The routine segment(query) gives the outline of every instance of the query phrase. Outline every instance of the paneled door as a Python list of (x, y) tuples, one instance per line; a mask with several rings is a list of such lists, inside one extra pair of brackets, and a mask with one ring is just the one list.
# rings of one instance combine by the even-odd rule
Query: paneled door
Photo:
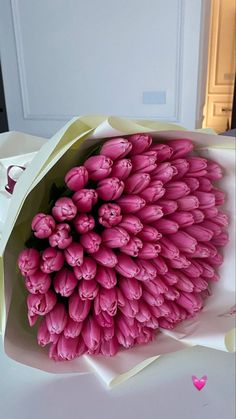
[(198, 93), (204, 90), (204, 62), (202, 55), (207, 46), (207, 19), (210, 0), (81, 0), (0, 0), (0, 41), (2, 68), (9, 125), (10, 129), (19, 130), (43, 136), (49, 137), (73, 116), (84, 114), (106, 114), (138, 118), (149, 118), (172, 121), (193, 129), (198, 123), (199, 115), (201, 120), (201, 98)]

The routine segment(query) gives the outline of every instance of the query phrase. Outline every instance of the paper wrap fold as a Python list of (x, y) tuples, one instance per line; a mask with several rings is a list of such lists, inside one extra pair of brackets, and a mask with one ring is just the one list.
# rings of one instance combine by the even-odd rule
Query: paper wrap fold
[[(86, 116), (73, 119), (49, 140), (20, 133), (9, 133), (0, 135), (0, 323), (6, 354), (21, 363), (53, 373), (84, 373), (93, 371), (110, 387), (130, 377), (142, 369), (160, 356), (192, 346), (199, 345), (231, 352), (235, 350), (235, 204), (235, 138), (218, 136), (204, 132), (196, 131), (192, 132), (176, 125), (144, 120), (131, 120), (122, 118), (98, 116)], [(227, 196), (224, 210), (229, 214), (230, 222), (229, 228), (230, 240), (224, 251), (224, 262), (219, 271), (221, 280), (212, 286), (213, 295), (209, 297), (202, 311), (193, 319), (183, 322), (172, 331), (163, 330), (157, 334), (156, 340), (151, 343), (120, 352), (113, 358), (85, 355), (72, 361), (58, 363), (48, 358), (47, 349), (40, 348), (36, 341), (36, 327), (30, 328), (27, 322), (26, 299), (26, 292), (16, 266), (17, 256), (30, 234), (30, 226), (32, 217), (36, 212), (47, 211), (49, 194), (52, 182), (62, 186), (65, 174), (72, 166), (81, 164), (102, 141), (111, 136), (150, 132), (154, 140), (162, 142), (177, 138), (187, 138), (193, 141), (198, 154), (214, 160), (224, 168), (224, 176), (220, 184)], [(21, 172), (12, 195), (5, 191), (7, 168), (11, 165), (19, 165), (27, 168)]]

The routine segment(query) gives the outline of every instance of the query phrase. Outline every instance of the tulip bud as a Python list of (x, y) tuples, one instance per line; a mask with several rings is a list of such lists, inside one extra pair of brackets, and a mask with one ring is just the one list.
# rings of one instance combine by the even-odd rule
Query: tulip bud
[(44, 294), (40, 294), (34, 295), (36, 294), (29, 294), (27, 297), (27, 305), (29, 314), (33, 315), (37, 314), (41, 316), (43, 316), (51, 311), (55, 305), (57, 300), (56, 296), (54, 292), (50, 290), (49, 290)]
[(116, 332), (116, 336), (119, 344), (125, 348), (127, 349), (131, 348), (134, 344), (134, 338), (128, 335), (127, 336), (122, 333), (120, 329), (117, 329)]
[(95, 221), (93, 216), (88, 214), (81, 214), (77, 215), (74, 221), (75, 230), (79, 233), (82, 234), (86, 233), (92, 230), (95, 226)]
[(87, 253), (92, 254), (98, 251), (102, 240), (100, 236), (96, 233), (92, 231), (81, 235), (80, 238), (80, 242), (83, 247)]
[(130, 159), (123, 159), (119, 160), (116, 160), (112, 168), (111, 175), (113, 177), (115, 177), (121, 180), (125, 180), (130, 175), (132, 168), (132, 164)]
[(102, 340), (100, 350), (102, 355), (107, 356), (114, 356), (118, 352), (119, 346), (116, 336), (114, 336), (109, 340)]
[(93, 254), (93, 258), (95, 259), (98, 264), (109, 268), (113, 268), (117, 263), (117, 259), (116, 254), (109, 248), (104, 247), (106, 246), (100, 246), (99, 250)]
[(91, 304), (91, 300), (82, 300), (77, 292), (74, 292), (69, 298), (69, 315), (74, 321), (79, 322), (83, 322), (86, 318), (90, 310)]
[[(128, 300), (123, 294), (123, 298), (124, 304), (120, 305), (119, 308), (119, 309), (126, 318), (134, 318), (137, 314), (139, 310), (139, 301), (137, 300)], [(132, 334), (131, 335), (132, 337)]]
[(179, 249), (168, 239), (164, 237), (163, 236), (160, 240), (161, 248), (161, 254), (164, 258), (171, 259), (175, 258), (179, 256)]
[(52, 214), (55, 219), (60, 222), (68, 220), (69, 221), (76, 217), (77, 211), (77, 209), (72, 200), (72, 199), (65, 197), (63, 197), (58, 199), (55, 203), (53, 208), (52, 209)]
[(222, 191), (218, 189), (214, 188), (211, 191), (212, 195), (213, 193), (215, 197), (215, 205), (218, 206), (223, 205), (225, 201), (225, 193)]
[(130, 239), (127, 244), (123, 245), (120, 249), (120, 251), (128, 255), (135, 257), (137, 257), (139, 254), (140, 249), (142, 249), (143, 245), (142, 241), (137, 237), (133, 236), (134, 237), (130, 237)]
[(158, 241), (162, 236), (162, 235), (155, 227), (148, 225), (144, 225), (142, 230), (138, 233), (138, 237), (143, 241), (154, 242)]
[(211, 181), (208, 178), (204, 177), (199, 177), (198, 180), (199, 185), (198, 189), (201, 191), (205, 192), (209, 192), (211, 191), (213, 186), (212, 185)]
[(210, 256), (211, 254), (211, 250), (206, 243), (198, 243), (196, 247), (194, 252), (189, 255), (188, 256), (192, 258), (205, 258)]
[(131, 143), (132, 144), (132, 148), (130, 152), (130, 155), (136, 155), (141, 153), (149, 149), (149, 148), (152, 143), (152, 139), (150, 135), (146, 134), (133, 134), (135, 135), (128, 136), (128, 139)]
[(115, 267), (115, 270), (123, 276), (129, 278), (136, 277), (139, 272), (139, 269), (137, 265), (133, 259), (129, 256), (124, 254), (118, 254), (117, 257), (118, 262)]
[(173, 153), (173, 151), (171, 147), (166, 144), (155, 144), (154, 142), (150, 148), (150, 150), (153, 150), (157, 152), (157, 162), (159, 163), (170, 159)]
[(174, 175), (173, 176), (175, 180), (177, 180), (181, 179), (187, 175), (189, 168), (189, 164), (186, 159), (176, 159), (171, 162), (172, 167), (175, 171)]
[(138, 280), (143, 281), (151, 280), (151, 279), (155, 278), (155, 277), (157, 273), (156, 267), (150, 262), (147, 260), (141, 259), (137, 259), (137, 261), (136, 262), (139, 269), (139, 273), (135, 276)]
[(119, 179), (115, 177), (111, 177), (113, 178), (107, 178), (102, 180), (98, 183), (96, 191), (100, 199), (107, 201), (111, 200), (115, 200), (119, 198), (123, 192), (124, 188), (124, 182)]
[(67, 268), (63, 267), (59, 272), (57, 272), (54, 278), (53, 283), (55, 291), (64, 297), (69, 297), (73, 292), (78, 282), (75, 276), (72, 271), (71, 271)]
[(115, 316), (117, 312), (117, 306), (118, 302), (115, 288), (107, 289), (101, 287), (94, 301), (94, 310), (97, 315), (102, 311), (108, 312), (107, 313), (111, 316)]
[(197, 191), (196, 190), (195, 195), (199, 202), (199, 209), (201, 209), (210, 208), (215, 206), (215, 195), (212, 193)]
[(220, 253), (216, 253), (214, 256), (210, 256), (210, 257), (203, 259), (208, 263), (212, 265), (217, 266), (218, 266), (222, 265), (223, 261), (223, 257)]
[(137, 321), (138, 320), (141, 323), (148, 321), (151, 317), (151, 313), (148, 306), (145, 301), (141, 300), (140, 299), (139, 306), (139, 310), (135, 317)]
[(199, 294), (192, 293), (188, 293), (182, 292), (180, 295), (180, 296), (177, 301), (178, 305), (179, 305), (187, 310), (187, 312), (191, 313), (192, 315), (194, 312), (198, 312), (202, 307), (202, 300)]
[(154, 258), (152, 261), (152, 262), (154, 265), (157, 272), (157, 274), (165, 275), (168, 272), (168, 268), (163, 258), (158, 254), (158, 257)]
[(79, 284), (79, 294), (82, 300), (94, 300), (94, 299), (98, 293), (98, 288), (97, 283), (94, 279), (88, 280), (86, 280), (82, 279)]
[(190, 192), (193, 192), (199, 188), (200, 184), (199, 179), (203, 179), (202, 178), (198, 178), (198, 179), (194, 177), (185, 177), (181, 179), (183, 180), (182, 181), (187, 185), (190, 190)]
[(92, 180), (97, 181), (105, 178), (108, 177), (111, 172), (113, 163), (111, 159), (108, 157), (101, 155), (90, 156), (85, 162), (84, 165), (88, 171), (89, 177)]
[(172, 149), (173, 150), (172, 159), (176, 159), (184, 156), (193, 150), (193, 145), (191, 141), (192, 140), (184, 139), (177, 139), (167, 142), (167, 143)]
[(110, 248), (118, 248), (124, 246), (129, 242), (130, 238), (126, 230), (125, 230), (121, 227), (118, 226), (116, 227), (103, 230), (102, 235), (101, 233), (102, 241), (103, 245), (104, 245)]
[(196, 209), (195, 209), (190, 212), (193, 217), (195, 225), (196, 224), (200, 223), (204, 220), (205, 216), (204, 212), (200, 210)]
[[(190, 226), (194, 223), (194, 219), (193, 214), (187, 211), (181, 211), (174, 213), (169, 216), (168, 219), (178, 224), (180, 228), (182, 228)], [(161, 220), (160, 220), (156, 222), (158, 223), (159, 221), (163, 221)], [(196, 211), (198, 210), (193, 210)]]
[(40, 268), (44, 273), (48, 273), (48, 274), (56, 271), (60, 271), (64, 263), (64, 257), (62, 252), (61, 251), (51, 247), (49, 247), (43, 251), (42, 256), (41, 254), (42, 260), (41, 258)]
[(198, 262), (193, 259), (191, 261), (191, 265), (186, 268), (183, 270), (191, 279), (199, 276), (202, 275), (203, 271), (202, 267), (201, 266)]
[[(212, 239), (213, 235), (214, 234), (212, 230), (206, 226), (202, 225), (204, 224), (202, 222), (201, 225), (193, 225), (185, 228), (185, 232), (192, 236), (193, 237), (197, 240), (202, 242), (209, 241)], [(220, 231), (220, 228), (219, 229)]]
[(55, 228), (55, 223), (54, 219), (51, 215), (47, 215), (43, 213), (38, 213), (33, 219), (31, 225), (33, 232), (36, 237), (41, 239), (48, 238), (52, 233)]
[(74, 193), (72, 197), (73, 200), (79, 212), (89, 212), (91, 211), (93, 206), (97, 203), (98, 196), (96, 191), (92, 189), (80, 189), (80, 190)]
[(43, 318), (38, 328), (37, 335), (37, 339), (38, 345), (42, 346), (43, 347), (50, 343), (51, 341), (51, 337), (50, 332), (49, 332), (47, 327), (46, 320), (47, 319)]
[(149, 185), (151, 178), (149, 174), (147, 173), (135, 173), (127, 178), (125, 184), (124, 191), (129, 194), (138, 194), (142, 191)]
[[(193, 210), (199, 207), (200, 209), (201, 207), (199, 204), (198, 196), (188, 195), (177, 200), (178, 209), (182, 211), (188, 211)], [(199, 193), (200, 192), (196, 191), (195, 194)]]
[(153, 156), (142, 154), (138, 155), (136, 155), (131, 157), (132, 168), (132, 172), (134, 173), (138, 172), (139, 173), (149, 173), (151, 172), (157, 167), (156, 162), (156, 156)]
[(33, 249), (26, 249), (20, 252), (17, 262), (22, 275), (25, 276), (29, 276), (34, 274), (38, 271), (40, 258), (40, 253), (36, 250), (32, 248)]
[(99, 223), (105, 227), (109, 228), (114, 226), (120, 223), (122, 219), (121, 210), (121, 209), (118, 204), (110, 203), (106, 203), (108, 204), (104, 204), (99, 208), (98, 212), (99, 218)]
[(177, 283), (178, 281), (178, 277), (174, 271), (173, 272), (169, 266), (168, 272), (164, 273), (165, 274), (161, 277), (164, 282), (168, 284), (167, 285), (171, 286)]
[(149, 325), (150, 319), (149, 320), (147, 323), (147, 325), (148, 327), (143, 327), (136, 339), (136, 343), (139, 344), (146, 344), (154, 340), (155, 337), (154, 332), (153, 330), (150, 330), (148, 325)]
[(28, 291), (33, 294), (45, 294), (49, 289), (51, 285), (51, 280), (49, 275), (45, 273), (44, 273), (39, 270), (35, 273), (26, 277), (25, 280), (25, 285)]
[(164, 296), (166, 300), (174, 301), (179, 297), (180, 293), (181, 292), (177, 291), (174, 287), (170, 287), (172, 288), (169, 288), (167, 292), (164, 293)]
[(100, 313), (96, 314), (94, 314), (94, 316), (98, 324), (103, 328), (109, 328), (114, 327), (114, 317), (109, 315), (106, 311), (101, 311)]
[(68, 317), (66, 325), (63, 331), (65, 338), (74, 338), (78, 337), (81, 333), (82, 328), (83, 326), (83, 322), (79, 322), (75, 321), (69, 317)]
[(91, 258), (89, 257), (84, 257), (84, 259), (83, 263), (79, 268), (78, 266), (74, 267), (74, 273), (77, 279), (79, 280), (83, 278), (83, 279), (88, 280), (88, 281), (92, 279), (96, 276), (97, 266), (96, 262)]
[(221, 234), (220, 234), (212, 239), (212, 244), (216, 246), (224, 246), (228, 243), (229, 239), (228, 234), (227, 232), (221, 232)]
[(185, 275), (181, 272), (179, 272), (179, 279), (175, 286), (178, 290), (187, 292), (189, 293), (193, 292), (194, 286), (190, 279)]
[(161, 163), (157, 165), (156, 169), (152, 171), (152, 180), (158, 180), (165, 184), (165, 183), (170, 181), (174, 175), (176, 169), (173, 167), (172, 166), (170, 162), (164, 162), (166, 163)]
[(166, 329), (169, 330), (173, 329), (174, 325), (175, 324), (171, 323), (167, 320), (165, 319), (167, 318), (160, 318), (159, 320), (159, 324), (160, 328)]
[(84, 187), (88, 181), (88, 173), (87, 169), (83, 166), (77, 166), (79, 167), (74, 167), (68, 171), (65, 177), (65, 182), (68, 188), (73, 191), (77, 191)]
[(208, 160), (207, 163), (207, 173), (206, 177), (211, 180), (217, 180), (221, 179), (223, 175), (222, 170), (222, 168), (215, 162)]
[(141, 197), (148, 203), (153, 203), (160, 199), (165, 193), (165, 189), (163, 188), (163, 184), (162, 182), (158, 180), (155, 180), (151, 182), (148, 187), (143, 190), (140, 194)]
[(142, 249), (139, 250), (139, 254), (138, 254), (141, 259), (151, 259), (156, 258), (161, 251), (161, 247), (159, 243), (154, 243), (144, 242), (143, 245)]
[[(79, 243), (73, 242), (64, 250), (64, 255), (67, 263), (71, 266), (73, 267), (77, 266), (81, 266), (83, 263), (83, 250), (82, 246)], [(90, 233), (85, 233), (88, 234)]]
[(223, 213), (219, 211), (217, 215), (214, 218), (214, 222), (219, 225), (219, 226), (224, 227), (228, 226), (229, 222), (227, 214)]
[(134, 300), (133, 299), (137, 300), (141, 298), (142, 294), (142, 288), (138, 280), (134, 278), (128, 278), (120, 277), (119, 280), (119, 286), (124, 295), (130, 300)]
[(119, 223), (119, 227), (120, 227), (124, 228), (127, 232), (135, 235), (139, 233), (142, 230), (143, 226), (139, 219), (136, 216), (132, 215), (125, 215), (122, 217), (122, 221)]
[(187, 174), (185, 175), (188, 177), (195, 176), (193, 177), (205, 176), (207, 173), (207, 169), (206, 171), (207, 165), (207, 160), (203, 158), (199, 157), (191, 156), (193, 157), (187, 157), (186, 159), (189, 164), (189, 170)]
[(113, 160), (115, 160), (120, 159), (124, 157), (130, 152), (132, 148), (132, 144), (127, 139), (121, 138), (115, 138), (110, 140), (109, 140), (104, 143), (101, 149), (100, 154), (108, 157)]
[[(169, 264), (171, 268), (178, 269), (183, 269), (188, 267), (191, 263), (183, 254), (179, 254), (179, 256), (177, 256), (174, 258), (169, 260)], [(193, 257), (194, 253), (191, 253), (191, 257)], [(196, 247), (197, 249), (197, 246)]]
[(78, 346), (79, 342), (78, 338), (67, 338), (66, 339), (64, 335), (61, 335), (57, 343), (56, 348), (56, 352), (59, 360), (71, 360), (78, 356), (78, 350), (80, 354), (84, 353), (85, 349), (83, 345), (83, 351), (80, 350), (82, 349), (78, 349)]
[(156, 221), (153, 224), (156, 229), (162, 234), (167, 234), (167, 235), (175, 233), (178, 231), (179, 227), (178, 223), (169, 219), (163, 218)]
[(202, 276), (206, 278), (212, 278), (215, 274), (214, 268), (206, 262), (202, 260), (198, 260), (200, 261), (198, 262), (202, 269)]
[(57, 303), (54, 307), (46, 316), (46, 321), (47, 327), (50, 333), (53, 334), (60, 334), (64, 329), (66, 325), (67, 321), (67, 313), (65, 308), (63, 304)]
[(115, 287), (115, 286), (117, 282), (116, 274), (114, 270), (103, 266), (98, 266), (96, 276), (96, 280), (99, 284), (105, 288), (109, 289)]
[(191, 280), (194, 286), (194, 290), (192, 291), (199, 293), (197, 292), (201, 292), (207, 289), (208, 287), (208, 282), (203, 279), (203, 278), (200, 277), (194, 278), (195, 277), (191, 278)]
[(69, 234), (71, 229), (68, 223), (62, 223), (61, 224), (57, 224), (57, 225), (54, 231), (49, 238), (49, 243), (51, 247), (57, 247), (60, 249), (64, 249), (70, 245), (72, 241), (72, 237)]
[(192, 253), (194, 252), (197, 245), (197, 240), (193, 237), (186, 233), (182, 231), (178, 231), (177, 233), (173, 234), (172, 234), (171, 238), (173, 242), (178, 248), (181, 251), (183, 251), (187, 253)]
[(186, 184), (186, 183), (178, 181), (173, 181), (166, 184), (165, 185), (165, 199), (169, 199), (174, 200), (181, 198), (189, 194), (190, 192), (190, 190)]
[(159, 201), (158, 199), (158, 204), (161, 208), (163, 213), (163, 215), (168, 215), (174, 213), (177, 209), (178, 207), (177, 202), (170, 200), (164, 200), (160, 199)]
[(138, 211), (146, 205), (146, 201), (137, 195), (124, 195), (117, 200), (117, 204), (121, 207), (122, 213), (126, 214), (127, 213), (134, 213)]
[(146, 205), (146, 206), (138, 211), (136, 215), (140, 219), (142, 223), (148, 223), (146, 224), (152, 223), (157, 220), (161, 218), (163, 215), (163, 213), (161, 207), (158, 205)]

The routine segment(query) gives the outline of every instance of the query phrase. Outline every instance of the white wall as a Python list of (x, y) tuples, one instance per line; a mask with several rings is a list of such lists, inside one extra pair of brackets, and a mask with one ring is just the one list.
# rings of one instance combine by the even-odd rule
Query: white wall
[[(74, 115), (97, 113), (142, 118), (155, 118), (179, 123), (190, 128), (196, 125), (199, 71), (200, 37), (202, 17), (201, 0), (30, 0), (1, 0), (0, 39), (0, 50), (7, 108), (10, 129), (20, 130), (49, 137), (68, 120)], [(209, 4), (209, 0), (204, 0), (204, 7)]]

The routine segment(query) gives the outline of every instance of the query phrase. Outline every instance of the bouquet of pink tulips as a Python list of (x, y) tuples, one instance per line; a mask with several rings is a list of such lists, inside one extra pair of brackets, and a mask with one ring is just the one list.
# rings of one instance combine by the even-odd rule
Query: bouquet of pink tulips
[[(6, 353), (17, 361), (50, 372), (82, 372), (95, 371), (109, 385), (135, 373), (159, 356), (195, 345), (199, 345), (233, 352), (233, 318), (235, 299), (234, 265), (235, 247), (233, 206), (235, 198), (235, 145), (233, 139), (200, 132), (192, 132), (178, 126), (152, 121), (139, 121), (110, 117), (76, 117), (49, 140), (27, 136), (28, 153), (33, 151), (35, 156), (30, 164), (32, 153), (19, 156), (15, 161), (9, 154), (7, 160), (0, 163), (6, 169), (5, 180), (0, 175), (4, 191), (0, 197), (7, 209), (0, 213), (0, 324)], [(24, 167), (11, 195), (4, 186), (7, 181), (8, 167), (15, 164)], [(9, 133), (4, 141), (13, 136), (11, 141), (24, 144), (24, 135)], [(41, 141), (44, 145), (36, 152)]]
[(51, 207), (35, 215), (32, 220), (33, 237), (27, 242), (28, 248), (19, 253), (18, 264), (28, 293), (27, 302), (29, 325), (34, 325), (39, 319), (37, 335), (38, 344), (42, 346), (49, 345), (49, 356), (56, 360), (70, 360), (85, 353), (112, 356), (122, 349), (150, 342), (159, 328), (172, 329), (180, 322), (193, 316), (201, 310), (210, 292), (211, 282), (220, 280), (216, 269), (224, 261), (219, 249), (229, 241), (225, 228), (228, 224), (227, 215), (218, 208), (224, 203), (225, 195), (214, 183), (223, 177), (221, 167), (213, 161), (194, 155), (194, 148), (191, 140), (183, 139), (154, 143), (149, 134), (135, 134), (130, 136), (107, 139), (101, 147), (99, 153), (88, 157), (82, 165), (71, 168), (65, 175), (65, 185), (59, 198), (52, 200)]

